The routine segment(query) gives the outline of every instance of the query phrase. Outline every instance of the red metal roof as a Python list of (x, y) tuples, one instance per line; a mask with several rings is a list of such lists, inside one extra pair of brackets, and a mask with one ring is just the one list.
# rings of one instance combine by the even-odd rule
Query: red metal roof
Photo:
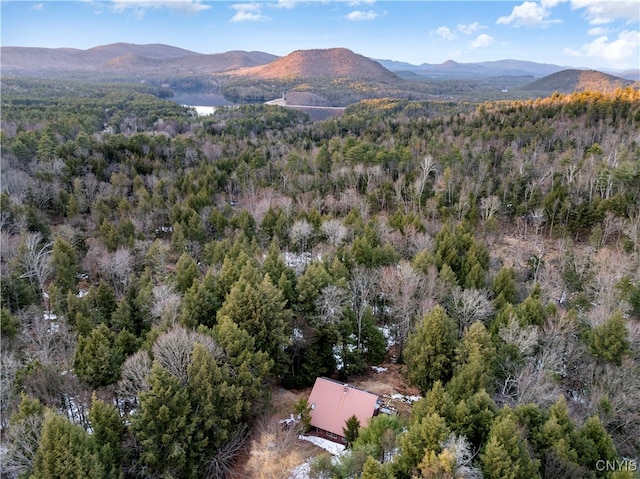
[(309, 398), (308, 403), (311, 408), (311, 425), (340, 436), (345, 436), (343, 431), (347, 419), (354, 415), (358, 418), (361, 427), (367, 427), (370, 418), (374, 415), (378, 396), (326, 378), (317, 378)]

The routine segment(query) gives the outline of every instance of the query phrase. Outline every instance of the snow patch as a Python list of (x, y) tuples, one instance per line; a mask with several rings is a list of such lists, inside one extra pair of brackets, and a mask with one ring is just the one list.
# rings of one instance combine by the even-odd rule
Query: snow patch
[(300, 435), (299, 439), (307, 441), (327, 451), (333, 455), (339, 455), (343, 453), (345, 449), (344, 445), (333, 442), (326, 439), (315, 436)]
[(392, 394), (391, 399), (397, 400), (410, 404), (414, 404), (412, 403), (416, 402), (421, 399), (421, 396), (415, 395), (410, 395)]
[(371, 366), (371, 368), (374, 372), (378, 373), (382, 373), (388, 371), (388, 368), (384, 367), (375, 366)]

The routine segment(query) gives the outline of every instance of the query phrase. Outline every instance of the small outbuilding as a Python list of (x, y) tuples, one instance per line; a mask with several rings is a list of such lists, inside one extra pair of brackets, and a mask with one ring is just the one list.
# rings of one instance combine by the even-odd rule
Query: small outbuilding
[(317, 378), (314, 385), (308, 401), (311, 419), (310, 424), (317, 435), (341, 444), (345, 443), (344, 432), (346, 421), (354, 415), (359, 421), (361, 427), (366, 427), (373, 416), (377, 414), (379, 406), (379, 396), (356, 388), (346, 384), (325, 378)]

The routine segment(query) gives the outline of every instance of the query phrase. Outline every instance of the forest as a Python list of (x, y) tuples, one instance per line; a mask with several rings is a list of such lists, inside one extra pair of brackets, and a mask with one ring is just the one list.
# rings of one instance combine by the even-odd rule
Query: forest
[[(308, 389), (319, 375), (349, 382), (390, 359), (389, 343), (406, 382), (422, 395), (407, 415), (377, 417), (353, 432), (347, 451), (337, 459), (321, 453), (311, 463), (309, 477), (381, 479), (446, 478), (639, 478), (640, 436), (640, 91), (632, 88), (486, 103), (373, 99), (351, 104), (340, 117), (314, 122), (297, 110), (258, 104), (224, 107), (202, 118), (152, 87), (2, 78), (1, 135), (1, 389), (2, 478), (288, 478), (291, 471), (274, 470), (296, 449), (271, 447), (262, 426), (274, 408), (274, 391)], [(251, 454), (263, 441), (266, 451)]]

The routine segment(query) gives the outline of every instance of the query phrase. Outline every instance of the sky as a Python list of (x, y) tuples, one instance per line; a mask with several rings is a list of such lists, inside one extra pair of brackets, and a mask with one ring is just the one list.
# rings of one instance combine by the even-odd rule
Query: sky
[(395, 60), (419, 65), (424, 63), (437, 64), (451, 59), (462, 63), (514, 59), (572, 67), (614, 70), (640, 68), (640, 0), (541, 0), (537, 1), (475, 0), (461, 1), (287, 0), (259, 1), (151, 0), (10, 1), (0, 0), (1, 32), (2, 46), (61, 47), (84, 49), (117, 42), (141, 44), (163, 43), (200, 53), (221, 53), (233, 50), (260, 51), (282, 56), (301, 49), (344, 47), (369, 58)]

